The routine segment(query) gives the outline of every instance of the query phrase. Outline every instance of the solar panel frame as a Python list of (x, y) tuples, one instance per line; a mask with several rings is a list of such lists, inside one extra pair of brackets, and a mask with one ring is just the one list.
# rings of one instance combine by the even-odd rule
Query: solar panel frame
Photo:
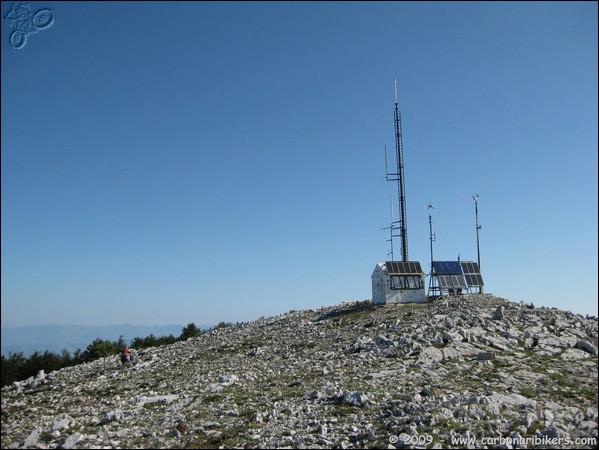
[(469, 286), (478, 286), (476, 287), (484, 286), (484, 283), (481, 275), (466, 275), (466, 280)]
[(442, 289), (467, 289), (466, 281), (463, 276), (459, 275), (451, 274), (441, 274), (436, 276), (439, 283), (439, 287)]
[(461, 262), (461, 264), (462, 270), (464, 274), (468, 273), (469, 274), (480, 274), (480, 270), (477, 263), (475, 262), (465, 261), (467, 262)]
[(484, 286), (483, 279), (477, 262), (461, 262), (463, 272), (467, 283), (469, 287), (480, 287)]
[(415, 274), (419, 275), (423, 274), (420, 262), (416, 261), (388, 261), (385, 263), (387, 270), (388, 274), (393, 275), (406, 275)]
[(463, 275), (462, 268), (459, 261), (433, 261), (433, 270), (436, 275)]

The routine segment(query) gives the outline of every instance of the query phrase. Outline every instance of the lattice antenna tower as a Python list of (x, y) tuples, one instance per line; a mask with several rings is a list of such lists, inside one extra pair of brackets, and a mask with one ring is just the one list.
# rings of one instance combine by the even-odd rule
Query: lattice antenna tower
[[(402, 134), (401, 127), (401, 114), (398, 107), (397, 86), (396, 79), (394, 79), (395, 103), (394, 118), (395, 132), (397, 169), (395, 173), (389, 173), (387, 166), (387, 161), (386, 148), (385, 151), (386, 175), (387, 181), (393, 181), (397, 182), (399, 210), (400, 217), (398, 221), (392, 222), (392, 227), (399, 230), (399, 235), (401, 242), (401, 261), (408, 261), (408, 247), (407, 226), (404, 171), (403, 154)], [(393, 230), (390, 232), (393, 234)]]

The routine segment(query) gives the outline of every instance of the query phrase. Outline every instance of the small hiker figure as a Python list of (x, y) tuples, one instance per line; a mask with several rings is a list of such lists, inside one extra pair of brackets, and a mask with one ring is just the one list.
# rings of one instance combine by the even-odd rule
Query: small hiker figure
[(128, 347), (129, 346), (125, 346), (122, 353), (121, 354), (121, 361), (123, 365), (131, 365), (133, 361), (132, 352)]

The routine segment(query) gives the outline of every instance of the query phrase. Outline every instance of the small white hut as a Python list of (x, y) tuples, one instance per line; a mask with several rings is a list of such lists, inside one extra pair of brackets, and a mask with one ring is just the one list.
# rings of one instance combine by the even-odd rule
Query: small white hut
[(377, 264), (372, 275), (372, 298), (374, 304), (415, 303), (424, 303), (426, 299), (424, 284), (425, 275), (422, 270), (419, 262), (413, 261), (405, 261), (401, 262), (393, 261)]

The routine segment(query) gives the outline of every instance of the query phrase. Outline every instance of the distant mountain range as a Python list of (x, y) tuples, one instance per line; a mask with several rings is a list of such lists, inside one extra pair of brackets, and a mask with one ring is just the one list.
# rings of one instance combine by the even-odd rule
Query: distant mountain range
[[(1, 354), (7, 357), (11, 353), (22, 352), (26, 358), (36, 351), (43, 352), (47, 350), (59, 354), (65, 349), (71, 353), (79, 349), (84, 350), (97, 338), (113, 341), (117, 341), (121, 335), (127, 344), (130, 344), (132, 339), (138, 337), (143, 338), (152, 334), (157, 337), (173, 335), (175, 337), (179, 337), (185, 325), (168, 325), (146, 326), (124, 324), (126, 325), (105, 325), (101, 326), (81, 325), (34, 325), (22, 327), (1, 327)], [(202, 329), (210, 328), (210, 326), (197, 326)]]

